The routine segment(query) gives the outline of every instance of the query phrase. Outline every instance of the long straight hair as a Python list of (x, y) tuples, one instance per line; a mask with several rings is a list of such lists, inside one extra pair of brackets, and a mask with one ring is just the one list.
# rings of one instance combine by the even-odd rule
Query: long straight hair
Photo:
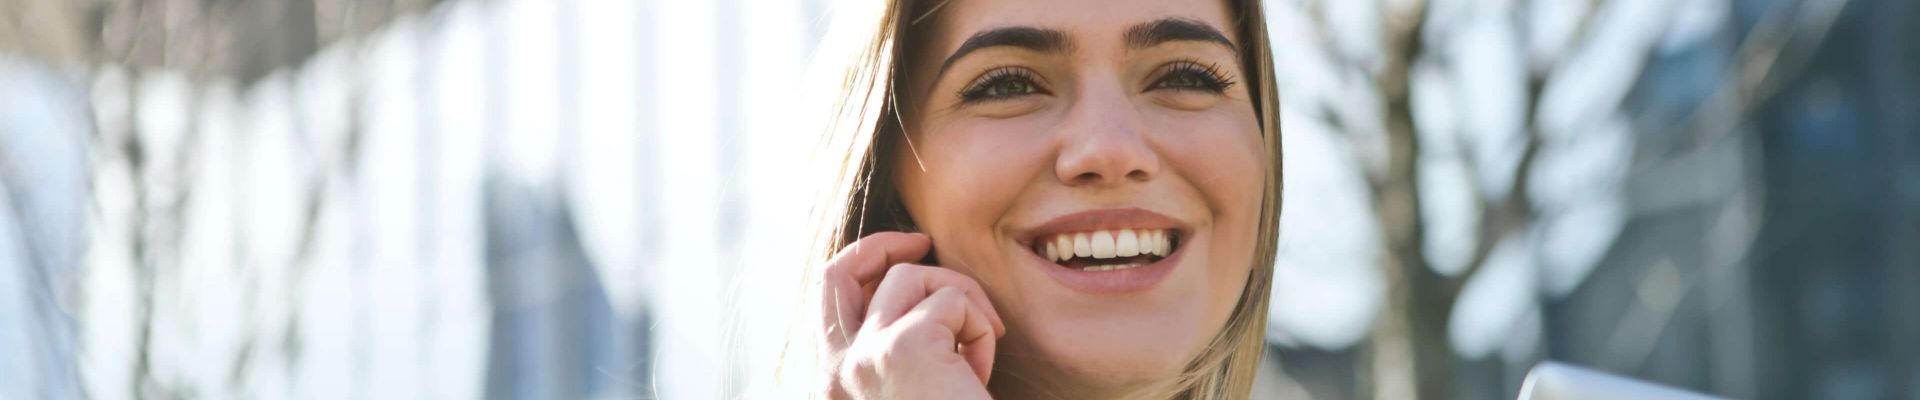
[[(814, 61), (814, 76), (827, 72), (826, 80), (838, 79), (837, 86), (822, 88), (830, 108), (824, 117), (824, 134), (815, 159), (824, 165), (826, 181), (812, 211), (816, 237), (804, 274), (811, 280), (828, 258), (861, 237), (880, 231), (914, 230), (912, 220), (902, 206), (892, 175), (893, 158), (906, 136), (896, 104), (908, 55), (903, 47), (916, 24), (944, 5), (945, 0), (916, 5), (914, 0), (875, 0), (880, 4), (846, 4), (839, 10)], [(1221, 0), (1229, 2), (1240, 41), (1240, 60), (1256, 111), (1267, 162), (1255, 257), (1241, 296), (1224, 327), (1160, 397), (1199, 399), (1248, 398), (1264, 347), (1264, 336), (1281, 209), (1281, 147), (1277, 91), (1264, 13), (1259, 0)], [(815, 344), (790, 335), (786, 349), (793, 350), (795, 343)]]

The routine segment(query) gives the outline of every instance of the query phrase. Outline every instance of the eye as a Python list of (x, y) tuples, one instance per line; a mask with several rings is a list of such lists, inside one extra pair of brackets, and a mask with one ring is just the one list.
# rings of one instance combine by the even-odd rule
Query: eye
[(1224, 75), (1218, 66), (1214, 64), (1204, 64), (1194, 61), (1180, 61), (1168, 65), (1160, 78), (1151, 85), (1148, 89), (1194, 90), (1215, 93), (1223, 93), (1235, 83)]
[(1016, 98), (1021, 96), (1044, 93), (1036, 82), (1038, 77), (1032, 72), (1023, 68), (1007, 67), (993, 70), (978, 78), (961, 93), (962, 101), (968, 103)]

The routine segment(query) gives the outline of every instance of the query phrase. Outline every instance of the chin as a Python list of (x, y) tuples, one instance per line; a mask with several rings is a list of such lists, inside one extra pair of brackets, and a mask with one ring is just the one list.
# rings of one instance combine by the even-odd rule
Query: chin
[[(1064, 386), (1127, 390), (1145, 387), (1177, 377), (1211, 338), (1203, 333), (1217, 331), (1198, 319), (1199, 312), (1168, 315), (1142, 314), (1137, 310), (1113, 310), (1123, 312), (1105, 318), (1095, 315), (1054, 319), (1029, 326), (1027, 337), (1008, 350), (1036, 356), (1032, 358), (1009, 354), (1008, 360), (1028, 364), (1026, 370), (1039, 368), (1045, 371), (1033, 371), (1039, 376), (1061, 379), (1076, 383)], [(1186, 307), (1170, 307), (1169, 311)]]
[(1101, 387), (1128, 388), (1148, 385), (1173, 378), (1180, 374), (1195, 354), (1191, 349), (1166, 347), (1154, 348), (1150, 345), (1135, 344), (1074, 342), (1064, 344), (1070, 348), (1059, 349), (1065, 364), (1062, 372), (1073, 376), (1089, 384)]

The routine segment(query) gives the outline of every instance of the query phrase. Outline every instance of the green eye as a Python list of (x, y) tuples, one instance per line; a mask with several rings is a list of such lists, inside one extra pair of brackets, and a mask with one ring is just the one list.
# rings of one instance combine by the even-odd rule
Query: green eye
[(1026, 94), (1030, 94), (1034, 92), (1034, 87), (1028, 82), (1017, 80), (999, 80), (1001, 81), (989, 82), (987, 86), (983, 87), (981, 94), (987, 97), (1006, 97), (1014, 95)]
[(1200, 77), (1190, 73), (1178, 73), (1167, 77), (1162, 83), (1162, 87), (1177, 88), (1212, 88), (1211, 82), (1204, 80)]
[(964, 102), (974, 102), (1007, 99), (1023, 96), (1042, 93), (1032, 72), (1025, 69), (1009, 67), (992, 70), (974, 82), (968, 89), (962, 92), (961, 96)]
[(1160, 80), (1154, 83), (1150, 89), (1197, 90), (1216, 93), (1222, 93), (1236, 83), (1223, 76), (1217, 65), (1205, 65), (1190, 61), (1182, 61), (1168, 66), (1167, 71)]

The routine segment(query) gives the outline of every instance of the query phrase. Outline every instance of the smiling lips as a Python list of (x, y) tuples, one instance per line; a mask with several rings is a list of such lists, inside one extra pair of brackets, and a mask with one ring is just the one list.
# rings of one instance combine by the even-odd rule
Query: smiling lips
[(1124, 270), (1146, 265), (1163, 258), (1170, 253), (1176, 242), (1173, 231), (1165, 229), (1121, 229), (1057, 234), (1036, 239), (1035, 252), (1043, 255), (1049, 260), (1071, 268), (1092, 272)]
[(1191, 227), (1182, 221), (1144, 208), (1110, 208), (1078, 212), (1054, 218), (1040, 225), (1015, 233), (1015, 239), (1033, 254), (1031, 260), (1058, 283), (1079, 292), (1103, 296), (1120, 295), (1148, 290), (1167, 278), (1187, 252), (1182, 249), (1184, 242), (1193, 231)]

